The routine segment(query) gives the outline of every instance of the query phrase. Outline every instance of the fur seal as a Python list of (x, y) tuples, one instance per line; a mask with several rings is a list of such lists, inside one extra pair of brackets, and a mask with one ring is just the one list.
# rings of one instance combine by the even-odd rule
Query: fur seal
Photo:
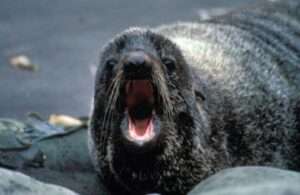
[(226, 15), (197, 23), (181, 23), (159, 27), (155, 29), (131, 28), (116, 36), (103, 49), (96, 78), (94, 100), (89, 132), (89, 146), (93, 162), (103, 182), (112, 194), (144, 194), (148, 193), (173, 194), (185, 194), (195, 185), (208, 176), (224, 168), (246, 165), (261, 165), (300, 170), (300, 94), (300, 2), (296, 0), (283, 0), (285, 1), (268, 2), (261, 6), (230, 13)]

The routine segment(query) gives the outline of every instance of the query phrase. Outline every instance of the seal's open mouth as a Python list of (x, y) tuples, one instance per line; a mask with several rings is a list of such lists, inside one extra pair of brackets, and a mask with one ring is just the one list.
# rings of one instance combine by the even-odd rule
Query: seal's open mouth
[(126, 109), (129, 113), (128, 122), (128, 128), (129, 134), (131, 138), (140, 141), (147, 141), (153, 138), (155, 134), (154, 131), (153, 119), (155, 99), (154, 94), (154, 88), (150, 80), (128, 80), (125, 85), (126, 89)]

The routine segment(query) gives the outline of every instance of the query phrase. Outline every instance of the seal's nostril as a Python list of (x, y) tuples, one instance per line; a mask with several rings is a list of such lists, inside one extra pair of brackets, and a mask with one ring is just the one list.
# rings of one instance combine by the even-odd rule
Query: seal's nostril
[(141, 77), (142, 80), (144, 78), (151, 74), (151, 65), (148, 59), (149, 58), (145, 52), (141, 51), (134, 51), (127, 54), (124, 60), (124, 65), (123, 63), (124, 68), (124, 72), (127, 77)]
[(124, 69), (125, 73), (132, 73), (137, 72), (140, 67), (141, 66), (144, 64), (140, 64), (131, 62), (129, 62), (128, 61), (124, 63)]
[(126, 72), (126, 70), (129, 71), (133, 71), (140, 66), (146, 65), (145, 64), (146, 59), (146, 54), (144, 52), (138, 51), (134, 51), (136, 52), (131, 52), (127, 55), (124, 63), (124, 68)]

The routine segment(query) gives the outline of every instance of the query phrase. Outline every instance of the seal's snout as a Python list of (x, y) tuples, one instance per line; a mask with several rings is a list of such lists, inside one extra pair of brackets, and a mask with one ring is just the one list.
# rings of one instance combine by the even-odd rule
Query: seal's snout
[(156, 61), (151, 55), (142, 50), (134, 50), (125, 53), (122, 57), (121, 62), (123, 71), (124, 81), (121, 88), (120, 99), (122, 99), (121, 109), (120, 110), (125, 113), (124, 122), (121, 128), (126, 142), (129, 141), (132, 145), (145, 146), (154, 143), (159, 134), (160, 130), (157, 114), (162, 112), (158, 108), (161, 102), (161, 98), (158, 92), (158, 86), (154, 83), (155, 76), (153, 72)]
[(132, 51), (128, 53), (127, 54), (123, 61), (123, 68), (126, 79), (147, 79), (151, 78), (151, 74), (152, 68), (150, 58), (145, 52), (141, 51)]

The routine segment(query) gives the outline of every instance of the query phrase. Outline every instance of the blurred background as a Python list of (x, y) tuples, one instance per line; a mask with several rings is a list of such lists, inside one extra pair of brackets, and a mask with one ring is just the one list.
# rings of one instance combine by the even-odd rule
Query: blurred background
[(251, 4), (255, 0), (154, 0), (148, 1), (130, 0), (71, 0), (67, 1), (57, 0), (0, 0), (0, 117), (11, 117), (22, 119), (29, 112), (37, 112), (45, 117), (54, 113), (76, 116), (85, 116), (89, 114), (91, 99), (93, 92), (93, 81), (99, 54), (103, 45), (117, 33), (131, 26), (140, 26), (153, 27), (163, 24), (179, 21), (197, 21), (199, 17), (206, 18), (212, 12), (217, 14), (233, 8)]

